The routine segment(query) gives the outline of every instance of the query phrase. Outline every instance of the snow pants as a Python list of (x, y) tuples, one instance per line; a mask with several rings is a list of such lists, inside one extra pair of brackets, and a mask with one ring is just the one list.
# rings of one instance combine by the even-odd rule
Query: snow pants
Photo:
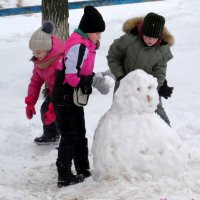
[[(91, 167), (89, 167), (88, 152), (88, 141), (87, 143), (85, 124), (84, 111), (83, 107), (79, 107), (75, 105), (73, 103), (69, 106), (55, 106), (56, 113), (57, 119), (58, 124), (61, 131), (61, 138), (58, 151), (58, 156), (56, 164), (58, 169), (58, 173), (63, 171), (62, 169), (71, 170), (72, 159), (73, 160), (76, 171), (87, 170)], [(60, 177), (63, 174), (59, 174)]]
[(170, 122), (168, 117), (163, 107), (162, 108), (162, 104), (161, 97), (158, 98), (160, 98), (160, 102), (157, 106), (157, 108), (155, 112), (170, 126)]

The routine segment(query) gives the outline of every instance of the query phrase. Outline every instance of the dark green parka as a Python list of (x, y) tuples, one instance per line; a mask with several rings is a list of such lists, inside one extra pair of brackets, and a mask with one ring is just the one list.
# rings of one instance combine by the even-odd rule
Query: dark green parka
[[(126, 21), (123, 26), (123, 31), (126, 33), (118, 39), (114, 40), (113, 44), (110, 47), (107, 57), (109, 67), (111, 71), (115, 76), (117, 80), (124, 76), (130, 72), (137, 69), (141, 69), (157, 78), (158, 82), (158, 88), (161, 87), (165, 79), (166, 74), (167, 62), (173, 57), (170, 50), (170, 46), (174, 44), (174, 39), (172, 35), (171, 35), (164, 26), (163, 37), (156, 45), (150, 47), (146, 46), (142, 38), (141, 30), (143, 22), (143, 17), (138, 18), (134, 18)], [(119, 83), (117, 81), (115, 89), (117, 88)]]

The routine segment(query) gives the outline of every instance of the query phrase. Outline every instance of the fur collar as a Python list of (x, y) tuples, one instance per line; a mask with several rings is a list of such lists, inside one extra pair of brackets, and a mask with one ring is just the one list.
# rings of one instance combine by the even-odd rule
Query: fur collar
[[(125, 33), (127, 33), (131, 31), (132, 30), (137, 27), (138, 29), (139, 24), (143, 23), (144, 17), (134, 17), (136, 18), (129, 19), (123, 24), (123, 28), (122, 28)], [(167, 29), (168, 28), (164, 27), (163, 35), (163, 39), (171, 46), (173, 46), (173, 45), (175, 41), (174, 42), (174, 37), (172, 35)]]

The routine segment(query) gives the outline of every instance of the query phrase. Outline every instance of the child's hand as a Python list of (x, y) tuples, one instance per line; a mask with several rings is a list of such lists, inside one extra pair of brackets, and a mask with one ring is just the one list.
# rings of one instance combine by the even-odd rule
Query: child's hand
[(173, 91), (173, 87), (169, 87), (167, 84), (167, 80), (165, 80), (163, 84), (160, 88), (158, 92), (160, 96), (164, 97), (166, 99), (170, 97), (171, 97)]
[(99, 72), (95, 74), (93, 78), (93, 81), (92, 86), (96, 88), (101, 94), (105, 95), (109, 93), (110, 89), (110, 84), (104, 76), (102, 72)]
[(30, 104), (29, 103), (26, 107), (26, 115), (28, 119), (32, 119), (33, 115), (36, 114), (36, 113), (34, 105)]
[(107, 71), (102, 72), (103, 76), (108, 76), (114, 79), (115, 82), (116, 78), (114, 74), (112, 74), (110, 70), (105, 70)]
[(28, 119), (31, 119), (32, 118), (35, 113), (36, 115), (35, 107), (34, 106), (36, 102), (36, 101), (33, 97), (29, 96), (28, 95), (25, 99), (25, 103), (27, 104), (26, 109), (26, 115)]
[(44, 122), (46, 125), (50, 125), (52, 123), (56, 120), (56, 115), (54, 110), (53, 105), (52, 103), (49, 103), (47, 112), (44, 113)]

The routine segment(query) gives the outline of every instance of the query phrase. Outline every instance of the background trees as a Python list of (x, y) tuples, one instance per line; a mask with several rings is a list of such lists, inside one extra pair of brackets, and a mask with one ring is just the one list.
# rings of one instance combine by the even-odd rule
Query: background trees
[(49, 20), (53, 21), (55, 25), (55, 34), (64, 41), (65, 40), (68, 38), (69, 32), (69, 28), (68, 19), (69, 15), (68, 8), (68, 0), (42, 0), (42, 21)]

